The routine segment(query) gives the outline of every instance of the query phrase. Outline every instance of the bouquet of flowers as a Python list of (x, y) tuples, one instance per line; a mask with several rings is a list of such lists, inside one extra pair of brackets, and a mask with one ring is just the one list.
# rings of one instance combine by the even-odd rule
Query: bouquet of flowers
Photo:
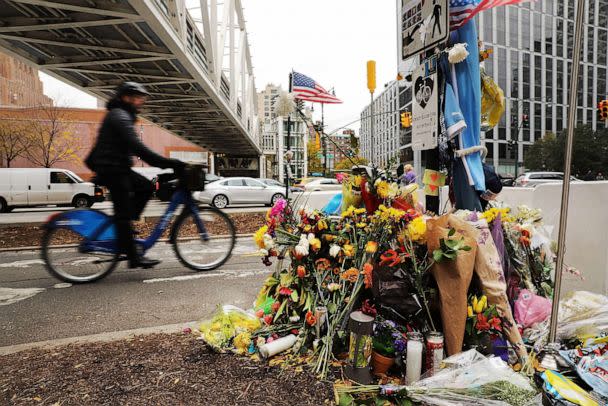
[(487, 301), (487, 297), (484, 295), (479, 298), (475, 295), (470, 295), (467, 310), (466, 331), (465, 340), (470, 346), (479, 346), (482, 351), (485, 347), (486, 351), (480, 352), (491, 352), (491, 342), (502, 335), (502, 322), (494, 305), (488, 306)]

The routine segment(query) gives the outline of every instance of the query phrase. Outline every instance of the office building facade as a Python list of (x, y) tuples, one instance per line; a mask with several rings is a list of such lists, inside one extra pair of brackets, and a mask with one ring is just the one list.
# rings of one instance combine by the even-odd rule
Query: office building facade
[[(477, 18), (479, 36), (485, 47), (494, 49), (492, 56), (483, 63), (485, 70), (504, 91), (506, 98), (506, 111), (498, 126), (481, 136), (488, 150), (488, 162), (493, 163), (500, 173), (514, 174), (516, 162), (519, 174), (524, 171), (523, 162), (530, 145), (548, 133), (559, 133), (567, 126), (568, 89), (572, 68), (574, 25), (576, 0), (561, 0), (523, 3), (519, 5), (499, 7), (481, 13)], [(608, 0), (587, 0), (584, 15), (585, 26), (583, 40), (577, 103), (577, 124), (589, 124), (595, 129), (606, 124), (597, 120), (597, 103), (608, 95), (606, 76), (608, 68)], [(524, 123), (523, 117), (528, 116), (528, 124)]]

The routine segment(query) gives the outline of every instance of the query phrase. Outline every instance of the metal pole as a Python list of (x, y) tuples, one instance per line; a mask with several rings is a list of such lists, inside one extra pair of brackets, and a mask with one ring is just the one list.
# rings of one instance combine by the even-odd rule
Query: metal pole
[(323, 176), (327, 178), (327, 145), (326, 138), (324, 132), (324, 103), (321, 103), (322, 120), (321, 121), (321, 135), (323, 143), (323, 154), (324, 158), (323, 163)]
[[(291, 163), (286, 160), (284, 153), (285, 167), (285, 174), (286, 180), (285, 193), (285, 197), (287, 201), (289, 197), (290, 178), (289, 176)], [(290, 144), (291, 122), (291, 113), (289, 113), (287, 120), (287, 133), (286, 152), (290, 150)], [(289, 93), (293, 92), (292, 91), (292, 73), (289, 74), (289, 83), (288, 87), (289, 89)]]
[(375, 130), (374, 119), (374, 113), (373, 96), (373, 92), (370, 92), (370, 129), (370, 164), (372, 164), (374, 156), (374, 134)]
[(580, 60), (582, 37), (584, 27), (583, 20), (585, 0), (578, 0), (577, 5), (573, 55), (572, 72), (570, 79), (568, 122), (564, 169), (559, 227), (557, 255), (555, 275), (555, 280), (548, 342), (555, 342), (557, 330), (558, 319), (559, 301), (561, 289), (562, 271), (564, 262), (566, 231), (568, 212), (568, 206), (570, 183), (573, 141), (578, 87), (578, 83)]

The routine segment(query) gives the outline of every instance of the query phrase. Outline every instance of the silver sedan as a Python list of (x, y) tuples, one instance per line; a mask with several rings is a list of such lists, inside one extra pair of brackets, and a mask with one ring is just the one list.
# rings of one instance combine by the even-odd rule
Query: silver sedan
[(203, 203), (209, 204), (219, 208), (223, 208), (235, 204), (263, 204), (269, 206), (275, 203), (278, 199), (283, 198), (285, 190), (283, 187), (266, 185), (255, 179), (247, 177), (234, 177), (220, 180), (207, 184), (204, 191), (195, 193), (195, 198)]

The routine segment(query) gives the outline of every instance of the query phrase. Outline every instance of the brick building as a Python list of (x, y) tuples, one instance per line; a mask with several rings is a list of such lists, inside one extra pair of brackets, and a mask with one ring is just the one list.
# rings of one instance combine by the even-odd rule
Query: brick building
[[(74, 140), (71, 146), (77, 158), (66, 161), (58, 162), (52, 166), (71, 170), (85, 179), (90, 178), (92, 174), (83, 162), (95, 141), (100, 124), (106, 112), (104, 108), (96, 109), (86, 109), (66, 107), (52, 107), (52, 99), (43, 94), (43, 85), (38, 76), (38, 71), (12, 57), (0, 53), (0, 125), (12, 122), (24, 124), (45, 121), (49, 110), (53, 110), (62, 131), (68, 133)], [(208, 162), (208, 154), (200, 147), (176, 136), (162, 128), (146, 120), (140, 119), (136, 125), (137, 131), (146, 145), (156, 152), (164, 156), (190, 161)], [(24, 157), (19, 157), (11, 162), (11, 167), (38, 167), (35, 163)], [(134, 159), (134, 166), (147, 166), (141, 161)], [(0, 167), (5, 167), (7, 163), (0, 160)]]

